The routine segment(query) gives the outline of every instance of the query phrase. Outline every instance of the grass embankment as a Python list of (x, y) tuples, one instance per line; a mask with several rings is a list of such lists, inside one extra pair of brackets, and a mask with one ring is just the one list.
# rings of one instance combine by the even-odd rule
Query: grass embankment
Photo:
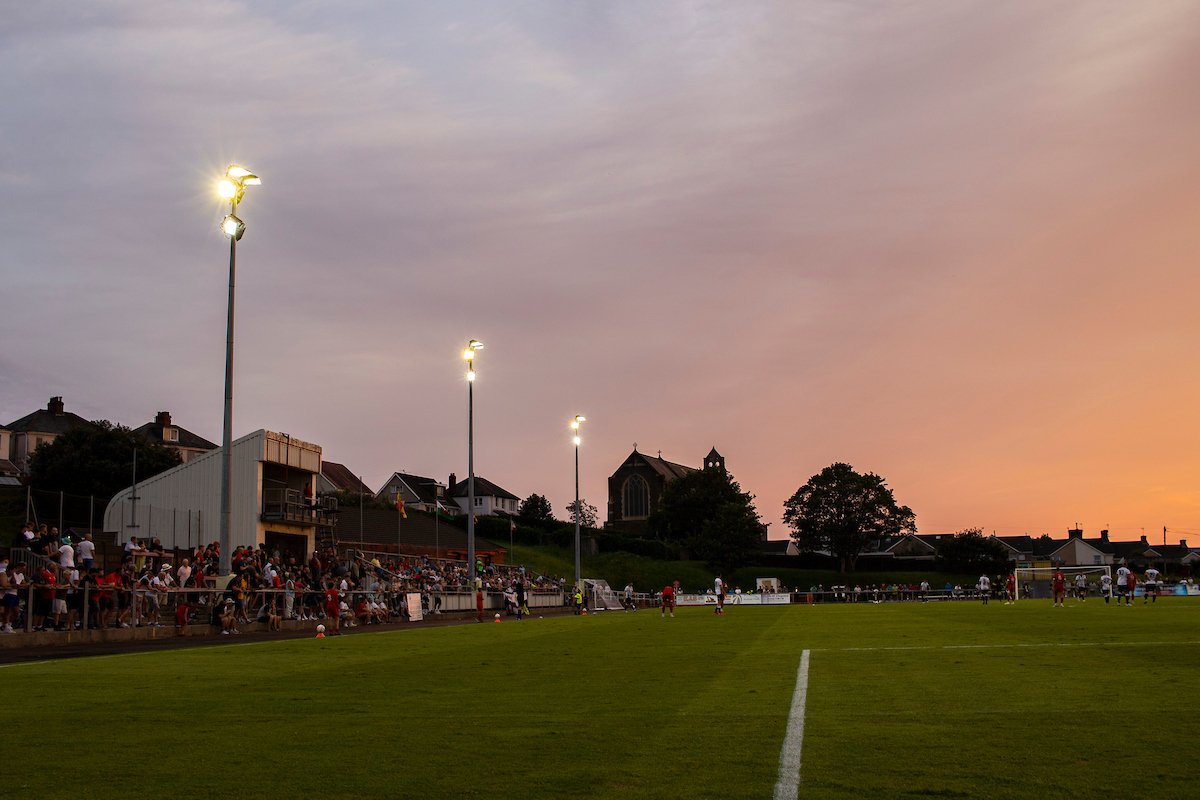
[[(622, 552), (613, 552), (581, 557), (581, 568), (585, 577), (601, 577), (618, 590), (631, 580), (638, 591), (653, 592), (678, 579), (685, 592), (705, 591), (713, 585), (714, 572), (701, 561), (663, 561)], [(727, 577), (730, 586), (753, 591), (758, 577), (777, 577), (785, 587), (806, 590), (813, 586), (862, 585), (901, 583), (919, 585), (922, 580), (928, 580), (934, 588), (940, 588), (947, 581), (973, 587), (978, 576), (972, 576), (932, 572), (858, 572), (841, 575), (833, 571), (786, 569), (767, 567), (748, 567), (737, 570)], [(573, 550), (550, 546), (514, 545), (510, 563), (524, 564), (541, 574), (574, 578)]]

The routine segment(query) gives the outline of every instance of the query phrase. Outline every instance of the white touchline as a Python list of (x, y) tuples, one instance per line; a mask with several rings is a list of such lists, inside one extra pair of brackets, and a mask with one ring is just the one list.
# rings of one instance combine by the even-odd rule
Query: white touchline
[(1056, 642), (992, 644), (904, 646), (849, 647), (843, 648), (813, 648), (820, 652), (870, 652), (903, 651), (958, 650), (977, 649), (1064, 648), (1142, 647), (1153, 646), (1188, 646), (1200, 644), (1198, 640), (1181, 640), (1177, 641), (1106, 642)]
[(802, 748), (803, 740), (810, 651), (806, 649), (802, 653), (790, 710), (787, 729), (781, 752), (778, 776), (774, 791), (774, 800), (796, 800), (799, 790)]

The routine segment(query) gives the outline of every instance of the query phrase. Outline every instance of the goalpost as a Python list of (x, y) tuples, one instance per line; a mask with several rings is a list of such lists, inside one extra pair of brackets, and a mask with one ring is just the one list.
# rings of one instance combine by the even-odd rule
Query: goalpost
[[(1075, 596), (1077, 581), (1076, 575), (1085, 575), (1085, 584), (1089, 596), (1100, 596), (1100, 578), (1104, 575), (1111, 575), (1111, 567), (1107, 565), (1087, 566), (1037, 567), (1019, 567), (1014, 570), (1016, 587), (1016, 598), (1021, 599), (1050, 599), (1052, 595), (1052, 577), (1056, 571), (1061, 571), (1066, 579), (1066, 587), (1069, 595)], [(1112, 591), (1116, 592), (1115, 585)]]

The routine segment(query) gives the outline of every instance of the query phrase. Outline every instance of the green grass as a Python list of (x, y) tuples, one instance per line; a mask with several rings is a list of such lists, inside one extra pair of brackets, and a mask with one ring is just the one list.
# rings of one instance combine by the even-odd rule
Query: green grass
[[(950, 603), (731, 608), (723, 620), (704, 608), (681, 608), (673, 621), (648, 611), (400, 631), (21, 664), (0, 669), (9, 725), (3, 795), (53, 797), (172, 796), (492, 798), (750, 798), (771, 796), (800, 654), (812, 651), (800, 796), (810, 798), (992, 797), (996, 798), (1120, 796), (1152, 787), (1156, 798), (1188, 795), (1197, 777), (1189, 734), (1200, 655), (1196, 600), (1168, 597), (1152, 607), (1117, 608), (1093, 601), (1060, 610), (1035, 601), (1014, 606)], [(77, 767), (63, 772), (46, 766), (51, 753), (63, 753)]]

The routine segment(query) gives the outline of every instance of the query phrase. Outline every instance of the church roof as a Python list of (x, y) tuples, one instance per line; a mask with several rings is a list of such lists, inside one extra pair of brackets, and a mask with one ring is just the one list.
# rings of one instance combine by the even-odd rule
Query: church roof
[(635, 450), (634, 454), (641, 458), (653, 469), (663, 477), (669, 481), (699, 470), (694, 468), (668, 461), (659, 457), (650, 456)]

